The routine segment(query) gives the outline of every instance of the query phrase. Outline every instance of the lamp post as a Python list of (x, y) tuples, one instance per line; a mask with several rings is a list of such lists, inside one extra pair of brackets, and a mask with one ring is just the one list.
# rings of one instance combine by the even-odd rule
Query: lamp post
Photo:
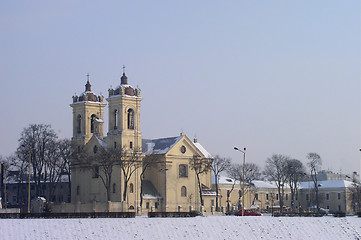
[(244, 193), (245, 183), (245, 164), (246, 152), (246, 148), (245, 148), (242, 150), (238, 149), (240, 148), (234, 147), (234, 150), (239, 151), (243, 153), (243, 175), (242, 192), (242, 216), (244, 216), (244, 199), (245, 191)]

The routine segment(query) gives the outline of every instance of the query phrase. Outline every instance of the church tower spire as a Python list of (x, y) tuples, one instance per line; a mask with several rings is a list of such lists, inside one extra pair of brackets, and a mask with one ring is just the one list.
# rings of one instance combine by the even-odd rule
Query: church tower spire
[(100, 95), (98, 96), (93, 93), (91, 89), (91, 85), (89, 79), (89, 73), (85, 76), (87, 76), (87, 81), (85, 85), (85, 91), (81, 94), (79, 96), (75, 95), (73, 97), (73, 103), (69, 105), (73, 108), (73, 134), (72, 141), (76, 143), (77, 146), (85, 145), (95, 133), (99, 138), (103, 138), (103, 122), (104, 108), (106, 104), (103, 101), (104, 97)]

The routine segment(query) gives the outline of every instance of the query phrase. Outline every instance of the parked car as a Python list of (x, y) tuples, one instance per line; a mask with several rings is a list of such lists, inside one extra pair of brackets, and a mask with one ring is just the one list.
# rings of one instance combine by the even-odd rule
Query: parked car
[(239, 211), (240, 210), (232, 210), (227, 212), (226, 211), (225, 215), (230, 216), (237, 216)]
[[(257, 212), (253, 212), (249, 210), (244, 210), (244, 216), (262, 216), (262, 214)], [(237, 216), (242, 216), (242, 209), (238, 211)]]

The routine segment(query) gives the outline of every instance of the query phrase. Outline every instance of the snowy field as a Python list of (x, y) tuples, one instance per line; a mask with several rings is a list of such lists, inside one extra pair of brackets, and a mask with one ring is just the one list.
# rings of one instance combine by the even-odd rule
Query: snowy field
[(211, 216), (207, 217), (183, 218), (154, 218), (140, 217), (129, 219), (26, 219), (0, 219), (0, 239), (4, 240), (11, 239), (99, 239), (103, 240), (108, 239), (213, 239), (327, 239), (343, 239), (361, 239), (361, 218), (353, 217), (342, 218), (326, 217), (319, 218), (305, 217), (281, 217), (277, 218), (268, 216), (254, 217), (216, 216)]

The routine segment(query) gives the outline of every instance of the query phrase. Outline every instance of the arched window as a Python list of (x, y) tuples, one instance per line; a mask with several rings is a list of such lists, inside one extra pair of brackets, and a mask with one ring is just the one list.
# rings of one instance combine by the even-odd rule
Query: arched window
[(98, 147), (95, 145), (93, 148), (93, 153), (96, 154), (98, 150)]
[(118, 127), (118, 111), (116, 108), (114, 111), (114, 129), (117, 129)]
[(95, 120), (97, 119), (96, 115), (92, 114), (94, 115), (91, 115), (91, 133), (94, 133), (95, 129)]
[(116, 184), (114, 182), (113, 187), (113, 193), (116, 193)]
[(187, 195), (187, 188), (184, 186), (182, 186), (181, 189), (181, 197), (186, 197)]
[(81, 133), (81, 122), (82, 118), (81, 120), (81, 115), (78, 115), (77, 118), (77, 133)]
[(179, 177), (188, 177), (188, 166), (185, 164), (180, 164), (179, 167)]
[(127, 115), (128, 119), (127, 117), (128, 123), (127, 121), (128, 125), (128, 129), (134, 129), (134, 113), (133, 109), (129, 109)]
[(133, 183), (130, 183), (129, 188), (129, 192), (132, 193), (134, 192), (134, 188)]

